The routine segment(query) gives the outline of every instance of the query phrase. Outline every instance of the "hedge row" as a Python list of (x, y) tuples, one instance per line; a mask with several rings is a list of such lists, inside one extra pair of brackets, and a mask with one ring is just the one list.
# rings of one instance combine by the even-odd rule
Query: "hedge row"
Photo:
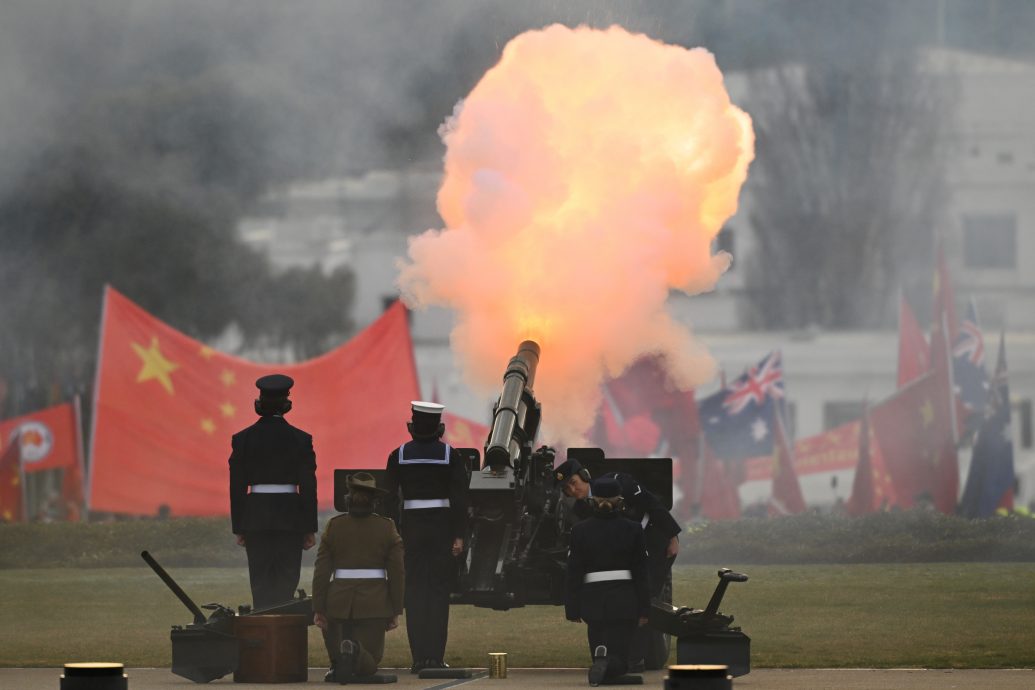
[[(692, 564), (766, 564), (985, 561), (1035, 561), (1035, 519), (1013, 516), (974, 521), (922, 510), (897, 513), (883, 513), (857, 518), (810, 514), (773, 519), (749, 519), (691, 525), (681, 537), (680, 563)], [(149, 520), (106, 523), (0, 524), (0, 568), (87, 567), (141, 566), (140, 551), (149, 549), (165, 566), (245, 566), (245, 552), (235, 544), (226, 519), (179, 518), (165, 521)], [(306, 552), (305, 563), (311, 563), (316, 549)]]
[(1018, 516), (998, 517), (980, 520), (966, 519), (930, 511), (908, 511), (892, 513), (878, 513), (857, 518), (843, 516), (807, 514), (776, 519), (751, 519), (709, 523), (690, 527), (681, 538), (680, 562), (705, 564), (726, 563), (775, 564), (824, 563), (959, 562), (1035, 561), (1035, 519)]

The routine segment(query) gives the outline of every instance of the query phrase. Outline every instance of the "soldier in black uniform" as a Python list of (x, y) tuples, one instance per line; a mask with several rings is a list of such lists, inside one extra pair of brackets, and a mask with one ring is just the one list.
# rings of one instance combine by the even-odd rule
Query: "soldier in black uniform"
[(315, 455), (310, 435), (288, 423), (283, 417), (293, 407), (288, 395), (294, 380), (285, 375), (275, 374), (258, 378), (259, 397), (255, 402), (255, 411), (261, 417), (256, 423), (234, 435), (229, 463), (232, 530), (239, 545), (246, 547), (254, 608), (261, 609), (292, 599), (299, 582), (302, 550), (314, 546), (317, 527), (317, 500)]
[[(598, 494), (597, 483), (605, 479), (616, 481), (620, 488), (625, 516), (640, 523), (643, 528), (648, 556), (648, 576), (650, 597), (661, 599), (679, 548), (678, 534), (682, 531), (680, 526), (657, 497), (646, 489), (630, 474), (619, 472), (611, 472), (598, 479), (592, 479), (589, 472), (575, 459), (569, 459), (555, 468), (555, 477), (565, 494), (576, 499), (574, 511), (579, 518), (584, 518), (593, 513), (589, 499)], [(637, 633), (632, 654), (632, 667), (634, 671), (642, 671), (649, 638), (649, 630), (645, 628)]]
[(444, 657), (448, 631), (449, 595), (456, 572), (456, 557), (462, 552), (466, 523), (469, 480), (465, 461), (459, 453), (441, 440), (445, 430), (441, 417), (444, 406), (434, 403), (414, 401), (411, 405), (411, 421), (407, 425), (412, 439), (390, 454), (387, 461), (386, 495), (386, 513), (399, 520), (405, 553), (405, 600), (406, 624), (413, 663), (410, 671), (416, 673), (426, 668), (446, 668)]
[(588, 500), (593, 515), (573, 526), (568, 558), (565, 609), (567, 619), (576, 622), (585, 621), (593, 663), (589, 672), (589, 683), (593, 686), (626, 673), (635, 629), (647, 623), (649, 604), (647, 576), (647, 557), (643, 529), (638, 523), (624, 517), (621, 508), (620, 486), (616, 480), (605, 477), (594, 483), (594, 497)]

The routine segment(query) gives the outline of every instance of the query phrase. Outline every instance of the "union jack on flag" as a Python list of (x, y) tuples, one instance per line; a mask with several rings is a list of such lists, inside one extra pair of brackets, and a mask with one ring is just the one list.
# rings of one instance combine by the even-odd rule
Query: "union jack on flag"
[(784, 396), (784, 388), (782, 374), (781, 356), (779, 351), (773, 351), (757, 365), (750, 368), (740, 377), (733, 382), (723, 404), (730, 414), (739, 414), (750, 403), (757, 405), (762, 405), (767, 397), (781, 400)]
[(959, 326), (959, 332), (953, 345), (953, 377), (955, 390), (966, 411), (966, 417), (963, 421), (966, 432), (971, 433), (977, 429), (983, 418), (990, 391), (990, 383), (985, 364), (985, 351), (982, 333), (978, 324), (976, 308), (972, 300), (968, 306), (966, 316)]
[(773, 454), (773, 432), (776, 410), (782, 410), (782, 401), (785, 397), (780, 354), (774, 351), (727, 386), (699, 402), (699, 417), (707, 442), (717, 457), (726, 460), (736, 460)]

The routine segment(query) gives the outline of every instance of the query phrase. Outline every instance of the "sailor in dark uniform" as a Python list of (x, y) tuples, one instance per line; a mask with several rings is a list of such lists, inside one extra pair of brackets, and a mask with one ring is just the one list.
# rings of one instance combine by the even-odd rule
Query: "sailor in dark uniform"
[[(581, 519), (593, 513), (588, 500), (597, 494), (597, 483), (604, 479), (618, 481), (623, 502), (623, 512), (625, 516), (640, 523), (643, 528), (648, 556), (648, 576), (650, 597), (661, 600), (679, 547), (678, 536), (682, 528), (657, 497), (646, 489), (630, 474), (619, 472), (611, 472), (598, 479), (591, 478), (590, 474), (576, 459), (569, 459), (555, 468), (555, 477), (565, 495), (575, 498), (574, 513)], [(637, 633), (633, 651), (633, 671), (643, 670), (643, 662), (648, 644), (649, 630), (645, 628)]]
[(456, 573), (456, 558), (462, 551), (466, 524), (469, 480), (465, 461), (459, 453), (441, 440), (445, 430), (441, 417), (444, 406), (434, 403), (416, 401), (411, 403), (411, 421), (407, 425), (412, 439), (390, 454), (387, 461), (386, 490), (386, 514), (399, 519), (405, 554), (405, 618), (412, 658), (411, 672), (416, 673), (426, 668), (446, 668), (444, 657), (448, 631), (449, 595)]
[(594, 686), (626, 673), (635, 629), (647, 623), (649, 600), (647, 580), (647, 557), (643, 529), (638, 523), (623, 516), (621, 506), (620, 486), (616, 480), (605, 477), (595, 482), (595, 495), (586, 502), (592, 506), (592, 515), (573, 526), (568, 558), (565, 610), (567, 620), (587, 623), (588, 640), (593, 662), (589, 672), (589, 683)]
[(254, 609), (262, 609), (291, 599), (299, 583), (302, 550), (314, 546), (317, 529), (317, 500), (315, 455), (310, 435), (288, 423), (283, 417), (293, 407), (288, 395), (294, 381), (289, 376), (274, 374), (257, 379), (259, 395), (254, 408), (261, 419), (232, 437), (232, 453), (229, 459), (231, 520), (238, 544), (246, 547)]

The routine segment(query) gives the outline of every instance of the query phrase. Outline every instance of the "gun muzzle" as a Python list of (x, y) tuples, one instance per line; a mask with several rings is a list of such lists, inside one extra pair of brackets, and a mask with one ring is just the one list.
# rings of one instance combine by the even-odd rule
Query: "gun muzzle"
[[(523, 341), (519, 346), (517, 354), (511, 359), (504, 375), (502, 391), (494, 412), (492, 425), (485, 449), (485, 463), (496, 472), (507, 466), (513, 466), (516, 459), (520, 456), (522, 441), (535, 434), (536, 428), (526, 428), (530, 408), (536, 405), (532, 392), (541, 349), (535, 341)], [(536, 416), (534, 427), (539, 424)]]

